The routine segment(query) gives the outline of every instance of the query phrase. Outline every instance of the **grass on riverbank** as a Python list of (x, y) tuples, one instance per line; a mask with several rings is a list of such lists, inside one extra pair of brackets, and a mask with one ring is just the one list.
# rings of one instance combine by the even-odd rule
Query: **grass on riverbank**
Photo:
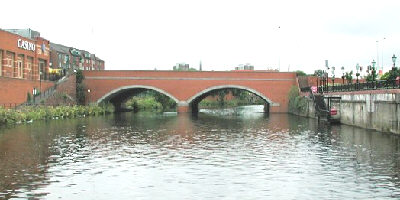
[(50, 106), (29, 106), (18, 109), (8, 109), (0, 108), (0, 125), (10, 124), (14, 124), (30, 122), (40, 120), (60, 119), (65, 118), (76, 118), (90, 116), (95, 116), (102, 115), (114, 112), (114, 108), (110, 105), (104, 106), (91, 105), (89, 106), (58, 106), (54, 107)]

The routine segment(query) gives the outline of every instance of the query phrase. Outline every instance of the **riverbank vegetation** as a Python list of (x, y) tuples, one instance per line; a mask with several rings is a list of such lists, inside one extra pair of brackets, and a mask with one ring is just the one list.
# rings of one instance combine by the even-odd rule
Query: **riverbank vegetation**
[(167, 96), (156, 91), (151, 90), (147, 90), (129, 99), (125, 104), (128, 109), (132, 109), (134, 112), (143, 111), (153, 111), (157, 112), (174, 111), (176, 110), (176, 103), (174, 100)]
[(260, 105), (264, 104), (264, 100), (256, 95), (245, 90), (235, 89), (231, 88), (233, 89), (214, 90), (216, 91), (211, 92), (209, 96), (202, 100), (199, 104), (199, 108), (226, 108), (247, 105)]
[(288, 98), (289, 100), (289, 112), (292, 113), (298, 113), (305, 112), (307, 107), (307, 101), (304, 96), (300, 96), (299, 89), (297, 86), (292, 86), (289, 92)]
[(100, 106), (96, 105), (91, 105), (89, 106), (58, 106), (54, 107), (50, 106), (28, 106), (17, 109), (10, 109), (0, 108), (0, 125), (11, 124), (25, 123), (40, 120), (62, 119), (65, 118), (78, 118), (82, 117), (103, 115), (114, 112), (114, 109), (112, 105), (104, 105)]

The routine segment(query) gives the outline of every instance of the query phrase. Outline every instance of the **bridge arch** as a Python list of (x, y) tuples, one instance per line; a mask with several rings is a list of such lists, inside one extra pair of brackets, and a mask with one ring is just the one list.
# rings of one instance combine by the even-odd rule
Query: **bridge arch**
[[(156, 87), (144, 85), (131, 85), (129, 86), (123, 86), (113, 90), (107, 93), (97, 100), (97, 104), (104, 102), (109, 102), (113, 103), (117, 110), (121, 107), (121, 103), (126, 99), (129, 97), (133, 96), (135, 92), (132, 91), (144, 89), (145, 90), (153, 90), (165, 95), (172, 99), (174, 101), (175, 101), (177, 105), (180, 101), (175, 97), (169, 93), (162, 89)], [(125, 95), (123, 94), (128, 93), (130, 94)], [(116, 100), (113, 99), (118, 99)]]
[(254, 94), (258, 96), (263, 99), (266, 103), (266, 107), (267, 106), (269, 110), (269, 106), (272, 105), (276, 105), (276, 103), (275, 103), (260, 92), (252, 88), (239, 85), (221, 85), (217, 86), (213, 86), (205, 89), (197, 93), (190, 98), (186, 101), (187, 105), (191, 107), (192, 111), (197, 112), (198, 110), (197, 104), (212, 91), (216, 90), (227, 89), (236, 89), (245, 90)]

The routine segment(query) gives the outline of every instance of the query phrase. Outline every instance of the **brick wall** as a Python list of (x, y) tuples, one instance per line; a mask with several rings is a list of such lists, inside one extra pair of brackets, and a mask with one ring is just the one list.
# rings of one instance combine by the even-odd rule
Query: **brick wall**
[(0, 77), (0, 105), (2, 104), (11, 103), (19, 105), (27, 101), (27, 95), (28, 91), (32, 96), (33, 87), (34, 88), (40, 89), (39, 88), (41, 84), (42, 91), (44, 91), (54, 85), (54, 83), (49, 81), (41, 81), (40, 85), (40, 81), (30, 80), (26, 80), (14, 78)]
[(233, 72), (203, 71), (199, 72), (161, 71), (113, 71), (84, 71), (85, 78), (84, 82), (87, 88), (91, 90), (89, 100), (93, 102), (103, 97), (108, 93), (116, 89), (127, 86), (129, 87), (137, 85), (153, 87), (165, 91), (180, 101), (188, 102), (194, 96), (210, 88), (221, 86), (232, 85), (244, 87), (254, 90), (262, 94), (273, 102), (278, 104), (275, 106), (270, 106), (271, 112), (288, 112), (288, 93), (291, 87), (297, 84), (295, 73), (263, 72)]
[(76, 77), (75, 75), (71, 75), (64, 81), (58, 84), (55, 93), (45, 101), (45, 105), (68, 105), (75, 104), (76, 102)]

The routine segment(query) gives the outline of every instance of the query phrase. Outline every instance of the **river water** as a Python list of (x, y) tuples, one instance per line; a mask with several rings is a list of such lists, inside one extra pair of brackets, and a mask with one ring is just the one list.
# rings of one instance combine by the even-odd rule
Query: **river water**
[(2, 127), (0, 131), (0, 199), (185, 199), (400, 199), (400, 138), (394, 135), (361, 129), (344, 125), (329, 126), (317, 125), (316, 120), (285, 114), (273, 114), (267, 115), (254, 111), (261, 111), (262, 107), (248, 106), (236, 109), (216, 110), (204, 110), (196, 116), (170, 113), (159, 114), (131, 113), (79, 119), (38, 122), (6, 128)]

